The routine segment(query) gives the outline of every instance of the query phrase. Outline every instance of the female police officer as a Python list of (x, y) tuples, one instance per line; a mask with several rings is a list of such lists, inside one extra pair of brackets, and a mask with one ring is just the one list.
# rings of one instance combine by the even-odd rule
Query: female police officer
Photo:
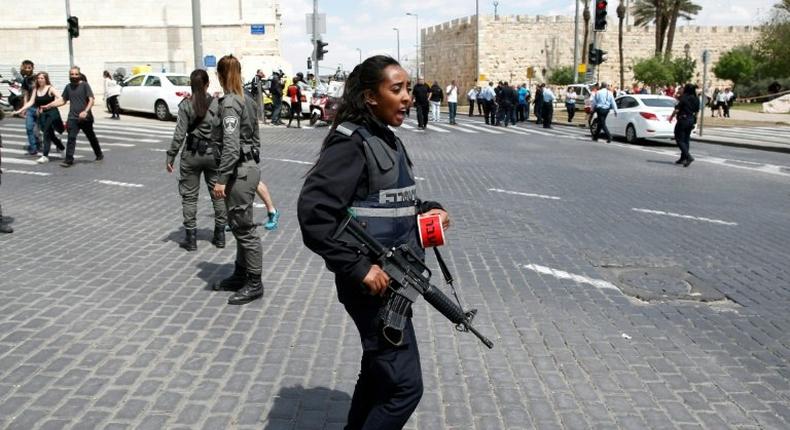
[(408, 244), (417, 252), (423, 252), (418, 243), (416, 213), (433, 212), (440, 215), (445, 226), (449, 225), (448, 215), (437, 202), (418, 202), (411, 163), (401, 142), (387, 126), (401, 126), (410, 103), (407, 72), (393, 58), (374, 55), (355, 68), (346, 81), (342, 102), (333, 125), (323, 144), (318, 161), (307, 176), (298, 201), (298, 215), (305, 245), (323, 257), (328, 267), (335, 275), (338, 297), (353, 320), (360, 334), (363, 351), (361, 369), (349, 412), (347, 429), (399, 429), (403, 427), (419, 402), (422, 394), (422, 381), (419, 354), (411, 320), (407, 322), (402, 346), (394, 346), (383, 337), (377, 315), (384, 302), (382, 298), (390, 280), (380, 267), (334, 238), (333, 233), (350, 209), (373, 235), (387, 247)]
[[(196, 232), (196, 216), (201, 172), (211, 193), (216, 182), (218, 165), (216, 157), (218, 148), (211, 140), (218, 121), (218, 102), (206, 92), (209, 85), (209, 76), (202, 68), (191, 72), (190, 79), (192, 94), (191, 99), (185, 99), (180, 103), (177, 123), (170, 149), (167, 152), (166, 168), (169, 173), (173, 173), (175, 158), (186, 140), (186, 147), (181, 156), (179, 190), (182, 197), (183, 221), (187, 236), (181, 246), (189, 251), (197, 251)], [(215, 216), (215, 225), (212, 243), (219, 248), (225, 248), (225, 226), (227, 222), (227, 212), (224, 200), (219, 198), (212, 198)]]
[(256, 115), (257, 107), (253, 99), (244, 95), (241, 76), (241, 67), (237, 58), (230, 55), (221, 58), (217, 67), (218, 78), (225, 94), (219, 101), (220, 129), (222, 146), (217, 181), (213, 189), (214, 197), (225, 199), (228, 211), (228, 221), (237, 244), (237, 252), (234, 272), (230, 277), (215, 285), (214, 289), (236, 291), (228, 300), (228, 304), (243, 304), (262, 297), (264, 290), (261, 279), (262, 265), (262, 246), (253, 221), (253, 202), (260, 177), (260, 173), (257, 166), (260, 145), (258, 124)]

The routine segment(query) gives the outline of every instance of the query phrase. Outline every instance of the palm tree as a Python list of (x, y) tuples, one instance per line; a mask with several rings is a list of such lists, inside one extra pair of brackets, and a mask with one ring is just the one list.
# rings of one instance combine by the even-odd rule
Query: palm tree
[(589, 4), (590, 0), (584, 0), (584, 8), (583, 12), (584, 26), (584, 34), (582, 54), (582, 63), (585, 64), (587, 63), (587, 49), (589, 30), (589, 23), (591, 16), (589, 8)]
[(623, 24), (625, 16), (626, 8), (622, 0), (620, 0), (619, 4), (616, 10), (619, 21), (618, 43), (619, 49), (620, 78), (620, 89), (624, 89), (624, 67), (623, 40)]
[(656, 28), (655, 39), (655, 55), (659, 56), (665, 53), (665, 47), (664, 42), (666, 37), (667, 45), (667, 56), (671, 55), (671, 50), (673, 42), (677, 19), (682, 18), (690, 20), (701, 10), (701, 6), (697, 5), (691, 0), (636, 0), (634, 8), (635, 25), (640, 26), (646, 26), (650, 24), (655, 24)]
[(690, 20), (701, 10), (701, 6), (698, 5), (689, 0), (671, 0), (672, 7), (669, 19), (669, 28), (667, 32), (667, 37), (665, 51), (665, 58), (670, 59), (673, 45), (675, 32), (678, 18)]

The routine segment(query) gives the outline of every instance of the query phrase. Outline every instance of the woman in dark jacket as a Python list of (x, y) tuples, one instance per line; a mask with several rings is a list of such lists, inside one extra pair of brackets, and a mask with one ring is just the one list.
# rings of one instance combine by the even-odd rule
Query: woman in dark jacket
[(335, 233), (342, 220), (350, 212), (365, 225), (368, 232), (387, 247), (408, 244), (417, 252), (423, 252), (418, 244), (416, 216), (419, 212), (439, 214), (445, 227), (449, 226), (449, 217), (437, 202), (419, 202), (410, 160), (402, 143), (389, 128), (401, 126), (411, 99), (407, 89), (408, 74), (393, 58), (374, 55), (355, 68), (346, 81), (342, 102), (331, 130), (324, 141), (318, 161), (308, 173), (298, 201), (298, 217), (305, 245), (325, 259), (327, 267), (334, 273), (338, 297), (358, 329), (363, 352), (359, 377), (353, 396), (346, 429), (388, 430), (402, 428), (418, 404), (423, 390), (419, 354), (411, 318), (407, 321), (402, 345), (393, 345), (382, 334), (378, 313), (384, 304), (390, 277), (379, 266), (336, 237)]
[(688, 167), (695, 159), (690, 155), (690, 135), (696, 123), (697, 112), (701, 109), (699, 99), (696, 93), (696, 86), (692, 84), (686, 84), (682, 94), (670, 118), (670, 123), (677, 116), (677, 121), (674, 131), (676, 141), (681, 153), (680, 159), (676, 160), (676, 164), (683, 164), (684, 167)]

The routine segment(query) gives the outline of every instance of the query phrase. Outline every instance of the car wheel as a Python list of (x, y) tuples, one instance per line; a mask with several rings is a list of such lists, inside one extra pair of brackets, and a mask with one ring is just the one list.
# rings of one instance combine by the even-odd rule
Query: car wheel
[(639, 139), (636, 132), (635, 128), (632, 124), (628, 124), (627, 128), (626, 129), (625, 136), (627, 143), (632, 144), (634, 144), (638, 143)]
[(594, 118), (590, 123), (590, 129), (589, 129), (591, 137), (593, 138), (595, 137), (595, 133), (598, 125), (598, 118)]
[(310, 117), (310, 121), (309, 122), (310, 126), (314, 126), (318, 121), (319, 120), (319, 116), (318, 112), (313, 112)]
[(170, 119), (170, 113), (168, 108), (167, 103), (162, 100), (158, 100), (155, 104), (155, 112), (156, 118), (162, 121), (166, 121)]

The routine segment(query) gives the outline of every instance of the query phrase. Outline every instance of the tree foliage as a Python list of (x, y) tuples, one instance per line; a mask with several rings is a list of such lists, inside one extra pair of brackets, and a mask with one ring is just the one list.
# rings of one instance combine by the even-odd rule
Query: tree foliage
[(574, 70), (573, 66), (564, 66), (553, 70), (551, 72), (549, 75), (548, 82), (554, 85), (558, 85), (562, 86), (569, 85), (574, 83)]
[(757, 67), (759, 74), (763, 77), (770, 77), (779, 78), (790, 77), (790, 0), (782, 0), (774, 6), (770, 17), (766, 23), (762, 26), (760, 38), (756, 44), (758, 51), (758, 57), (759, 63)]
[(745, 83), (753, 79), (757, 66), (757, 56), (755, 50), (748, 46), (739, 46), (721, 55), (717, 63), (713, 68), (713, 72), (716, 77), (720, 79), (732, 80), (736, 85)]
[(639, 81), (649, 86), (663, 86), (673, 83), (674, 77), (674, 71), (671, 63), (667, 62), (660, 56), (640, 60), (633, 65), (634, 78)]

